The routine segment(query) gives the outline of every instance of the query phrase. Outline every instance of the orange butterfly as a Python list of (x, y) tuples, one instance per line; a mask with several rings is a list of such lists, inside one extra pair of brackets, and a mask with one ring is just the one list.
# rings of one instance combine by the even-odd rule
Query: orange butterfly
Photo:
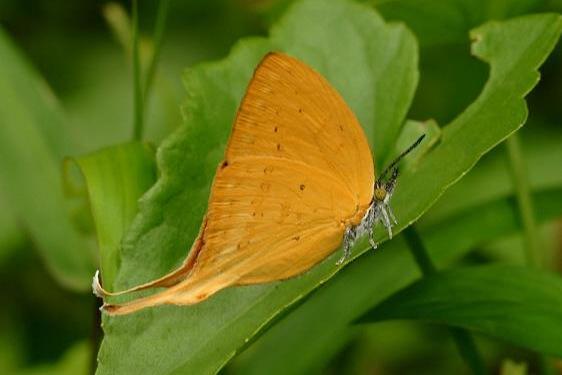
[[(258, 65), (237, 114), (226, 150), (225, 160), (218, 167), (211, 191), (207, 212), (198, 236), (182, 266), (164, 277), (122, 292), (112, 293), (103, 290), (95, 274), (93, 291), (100, 296), (117, 295), (155, 287), (167, 287), (164, 291), (120, 305), (104, 304), (104, 310), (110, 314), (127, 314), (146, 307), (164, 304), (188, 305), (200, 302), (222, 289), (230, 286), (262, 283), (289, 278), (303, 273), (328, 256), (343, 243), (343, 255), (337, 264), (342, 264), (350, 255), (350, 249), (356, 238), (368, 232), (371, 246), (376, 247), (373, 235), (373, 226), (381, 220), (392, 238), (392, 221), (396, 222), (389, 205), (398, 174), (397, 164), (400, 158), (420, 143), (423, 136), (391, 164), (376, 182), (372, 157), (365, 135), (355, 116), (341, 97), (322, 76), (300, 61), (281, 53), (268, 53)], [(391, 176), (384, 181), (387, 173)]]

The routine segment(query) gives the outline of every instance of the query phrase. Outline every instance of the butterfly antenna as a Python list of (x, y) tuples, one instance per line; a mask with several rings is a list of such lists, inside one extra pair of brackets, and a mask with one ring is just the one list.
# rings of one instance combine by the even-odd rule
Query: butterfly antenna
[(379, 178), (379, 180), (383, 180), (387, 173), (395, 167), (401, 160), (403, 158), (419, 145), (425, 137), (427, 135), (423, 134), (417, 139), (417, 140), (398, 156), (392, 162), (381, 174)]

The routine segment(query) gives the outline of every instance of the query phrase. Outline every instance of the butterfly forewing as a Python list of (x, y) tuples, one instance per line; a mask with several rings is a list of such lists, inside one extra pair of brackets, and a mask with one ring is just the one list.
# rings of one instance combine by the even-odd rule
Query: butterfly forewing
[(284, 54), (270, 53), (265, 57), (257, 68), (238, 112), (232, 134), (227, 148), (226, 157), (228, 161), (249, 156), (264, 156), (295, 160), (333, 175), (341, 185), (345, 185), (361, 206), (368, 204), (372, 196), (372, 188), (374, 181), (374, 169), (371, 153), (363, 131), (354, 115), (341, 97), (323, 77), (303, 63)]

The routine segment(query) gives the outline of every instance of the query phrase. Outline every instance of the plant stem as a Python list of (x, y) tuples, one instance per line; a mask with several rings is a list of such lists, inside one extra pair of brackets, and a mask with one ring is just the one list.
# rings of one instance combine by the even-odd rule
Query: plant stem
[[(486, 373), (484, 361), (478, 351), (473, 339), (469, 333), (463, 329), (459, 328), (449, 328), (451, 334), (454, 340), (458, 350), (465, 363), (469, 366), (474, 374), (480, 375)], [(425, 247), (419, 234), (413, 226), (410, 226), (404, 230), (404, 235), (409, 248), (418, 266), (425, 277), (435, 274), (437, 271)]]
[(436, 268), (429, 256), (421, 239), (417, 231), (413, 226), (408, 226), (404, 232), (405, 237), (408, 244), (409, 248), (424, 276), (428, 276), (432, 275), (436, 273)]
[[(540, 243), (538, 229), (534, 212), (532, 199), (523, 152), (522, 153), (519, 134), (516, 132), (509, 137), (505, 143), (512, 181), (516, 195), (520, 219), (523, 227), (525, 246), (524, 248), (528, 267), (534, 267), (539, 268), (541, 264), (540, 249)], [(552, 373), (552, 366), (547, 356), (539, 353), (540, 373), (544, 374), (548, 374)]]
[(525, 249), (527, 264), (532, 267), (539, 267), (540, 263), (539, 250), (539, 237), (532, 201), (524, 158), (521, 150), (520, 141), (518, 133), (514, 133), (505, 142), (512, 180), (516, 195), (519, 212), (524, 231)]
[(169, 6), (169, 0), (160, 0), (157, 15), (155, 26), (154, 35), (154, 48), (153, 53), (150, 64), (148, 70), (146, 78), (144, 90), (144, 98), (145, 104), (154, 79), (162, 45), (166, 22)]
[(134, 100), (134, 121), (133, 140), (139, 140), (142, 138), (143, 128), (143, 96), (141, 82), (141, 72), (140, 63), (139, 42), (138, 7), (138, 0), (132, 0), (132, 48), (133, 70)]
[(482, 375), (486, 374), (485, 366), (483, 358), (482, 358), (472, 337), (469, 332), (464, 329), (456, 327), (450, 327), (449, 330), (455, 342), (457, 349), (467, 365), (469, 366), (474, 374)]

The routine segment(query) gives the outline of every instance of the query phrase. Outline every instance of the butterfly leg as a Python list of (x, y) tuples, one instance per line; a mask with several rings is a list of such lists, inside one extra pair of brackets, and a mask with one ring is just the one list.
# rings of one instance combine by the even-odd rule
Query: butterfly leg
[(381, 206), (382, 220), (383, 224), (387, 230), (389, 235), (389, 239), (392, 239), (392, 224), (391, 224), (389, 216), (386, 210), (385, 206)]
[(355, 239), (355, 232), (352, 227), (348, 227), (345, 231), (343, 243), (343, 254), (341, 258), (337, 261), (336, 265), (341, 265), (350, 257), (351, 253), (351, 247)]
[(392, 221), (395, 225), (398, 224), (397, 220), (394, 214), (390, 205), (391, 204), (386, 203), (385, 206), (387, 210), (389, 216)]
[(380, 219), (380, 210), (378, 209), (374, 206), (372, 206), (369, 211), (369, 216), (367, 222), (369, 238), (369, 243), (373, 250), (376, 250), (378, 246), (375, 240), (374, 233), (374, 229), (376, 225), (376, 224)]
[(373, 250), (376, 250), (378, 246), (375, 240), (374, 235), (374, 226), (371, 226), (369, 230), (369, 243)]

